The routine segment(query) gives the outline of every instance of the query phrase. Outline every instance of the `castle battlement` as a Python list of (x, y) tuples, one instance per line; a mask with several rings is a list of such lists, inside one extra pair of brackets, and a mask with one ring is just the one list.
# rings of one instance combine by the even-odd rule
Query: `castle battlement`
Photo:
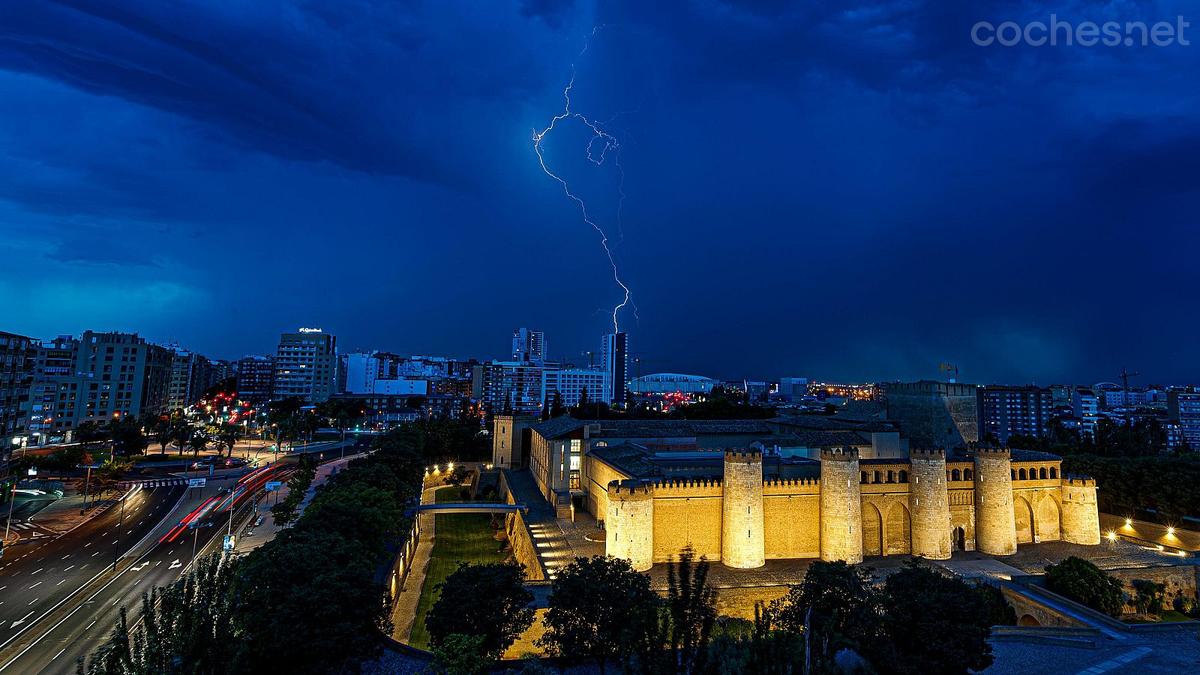
[(1011, 459), (1011, 452), (1009, 448), (995, 447), (975, 447), (975, 453), (977, 457), (981, 457), (1002, 459)]
[(1094, 478), (1083, 476), (1071, 476), (1063, 479), (1063, 485), (1073, 487), (1085, 487), (1096, 488), (1096, 482)]
[(857, 448), (848, 446), (843, 448), (829, 447), (821, 449), (820, 459), (823, 461), (859, 461), (859, 452)]
[(697, 490), (706, 490), (710, 491), (715, 488), (721, 488), (723, 483), (722, 479), (713, 477), (700, 477), (696, 478), (665, 478), (652, 480), (649, 486), (655, 495), (676, 494)]
[(935, 461), (939, 460), (944, 461), (946, 456), (944, 448), (923, 448), (910, 450), (910, 459), (915, 460), (931, 460)]
[(624, 500), (652, 498), (653, 495), (650, 484), (642, 480), (634, 479), (627, 479), (618, 481), (616, 480), (610, 482), (607, 487), (607, 493), (610, 499)]
[(744, 449), (726, 449), (724, 452), (724, 462), (741, 462), (745, 463), (762, 461), (762, 454), (761, 450), (753, 448), (748, 448)]
[(771, 478), (769, 479), (764, 479), (763, 484), (764, 488), (773, 488), (815, 486), (819, 486), (820, 482), (819, 478)]

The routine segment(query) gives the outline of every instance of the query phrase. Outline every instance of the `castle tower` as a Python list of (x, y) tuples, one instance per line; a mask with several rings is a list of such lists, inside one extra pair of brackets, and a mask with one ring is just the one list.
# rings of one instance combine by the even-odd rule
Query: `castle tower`
[(1062, 479), (1062, 539), (1072, 543), (1093, 545), (1101, 543), (1095, 480), (1090, 478), (1074, 477)]
[(724, 453), (721, 551), (723, 565), (739, 569), (757, 568), (765, 564), (765, 540), (764, 529), (762, 453), (755, 449), (741, 450), (728, 450)]
[(650, 485), (638, 480), (611, 481), (607, 487), (608, 503), (605, 526), (606, 530), (606, 554), (629, 561), (636, 571), (647, 571), (653, 566), (653, 493)]
[(820, 527), (820, 558), (825, 561), (841, 560), (853, 564), (861, 563), (863, 559), (861, 501), (861, 494), (858, 450), (852, 447), (838, 449), (825, 447), (821, 452)]
[(951, 526), (948, 489), (946, 483), (946, 461), (944, 449), (913, 450), (910, 455), (911, 466), (909, 492), (911, 520), (912, 554), (935, 560), (949, 559), (952, 553)]
[(1009, 555), (1015, 553), (1017, 548), (1011, 473), (1011, 455), (1008, 449), (979, 447), (975, 453), (976, 547), (979, 552), (995, 555)]

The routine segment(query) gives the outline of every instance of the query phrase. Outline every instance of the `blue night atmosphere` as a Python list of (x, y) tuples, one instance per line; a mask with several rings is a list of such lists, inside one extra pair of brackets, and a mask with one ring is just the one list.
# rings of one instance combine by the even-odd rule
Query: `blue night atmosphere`
[(492, 2), (30, 2), (0, 7), (0, 297), (7, 331), (44, 338), (91, 329), (129, 331), (224, 358), (272, 350), (277, 333), (310, 324), (338, 334), (339, 348), (504, 357), (511, 328), (529, 324), (547, 332), (551, 356), (576, 360), (611, 328), (611, 308), (623, 300), (596, 232), (539, 163), (532, 136), (564, 110), (563, 90), (575, 70), (572, 110), (604, 124), (619, 145), (620, 183), (614, 155), (589, 163), (589, 131), (570, 117), (541, 142), (547, 164), (570, 183), (606, 231), (633, 302), (618, 314), (634, 353), (652, 370), (768, 378), (791, 373), (844, 381), (936, 377), (939, 362), (957, 363), (965, 379), (1014, 383), (1111, 380), (1128, 364), (1149, 381), (1200, 379), (1194, 334), (1200, 327), (1194, 289), (1197, 254), (1197, 49), (1182, 44), (1118, 46), (976, 45), (971, 27), (981, 21), (1174, 19), (1189, 3), (981, 2)]

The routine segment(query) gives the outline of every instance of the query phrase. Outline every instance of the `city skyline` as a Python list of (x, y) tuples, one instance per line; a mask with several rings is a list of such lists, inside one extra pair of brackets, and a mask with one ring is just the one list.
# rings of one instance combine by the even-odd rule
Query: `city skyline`
[[(269, 336), (305, 323), (324, 325), (355, 347), (468, 355), (502, 354), (494, 339), (515, 325), (539, 326), (562, 347), (589, 350), (621, 297), (595, 233), (538, 164), (528, 136), (558, 112), (574, 65), (573, 102), (621, 138), (624, 199), (621, 232), (615, 228), (615, 174), (583, 161), (587, 134), (570, 125), (544, 141), (546, 157), (595, 208), (640, 311), (621, 313), (637, 351), (666, 370), (760, 377), (797, 373), (848, 381), (936, 377), (938, 363), (956, 362), (971, 381), (1087, 381), (1135, 366), (1148, 381), (1199, 381), (1200, 367), (1182, 336), (1200, 328), (1188, 290), (1197, 234), (1192, 219), (1196, 103), (1185, 95), (1196, 53), (1181, 44), (1116, 52), (1098, 47), (982, 47), (969, 39), (974, 22), (1007, 18), (1005, 4), (878, 6), (869, 11), (701, 3), (686, 13), (629, 3), (522, 2), (465, 15), (443, 7), (378, 8), (369, 23), (347, 7), (234, 13), (213, 7), (129, 3), (122, 9), (35, 3), (4, 13), (11, 38), (0, 41), (0, 92), (12, 103), (3, 114), (0, 204), (0, 296), (10, 311), (6, 329), (39, 337), (121, 329), (227, 358), (267, 350)], [(1034, 5), (1012, 18), (1118, 19), (1118, 9)], [(1181, 7), (1163, 2), (1141, 19), (1175, 19)]]

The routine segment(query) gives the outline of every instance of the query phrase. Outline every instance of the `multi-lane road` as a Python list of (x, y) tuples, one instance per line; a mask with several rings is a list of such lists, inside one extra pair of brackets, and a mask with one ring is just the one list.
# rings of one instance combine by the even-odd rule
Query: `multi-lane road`
[[(187, 530), (173, 541), (159, 541), (190, 511), (219, 489), (233, 484), (233, 477), (210, 479), (204, 491), (177, 486), (134, 489), (125, 500), (123, 516), (119, 503), (57, 539), (38, 539), (28, 544), (9, 547), (0, 574), (0, 673), (74, 673), (77, 659), (89, 656), (109, 635), (123, 606), (129, 609), (131, 623), (137, 620), (142, 593), (177, 580), (191, 564), (194, 549), (198, 558), (219, 544), (227, 528), (215, 525)], [(238, 526), (242, 512), (235, 514), (234, 527)]]

